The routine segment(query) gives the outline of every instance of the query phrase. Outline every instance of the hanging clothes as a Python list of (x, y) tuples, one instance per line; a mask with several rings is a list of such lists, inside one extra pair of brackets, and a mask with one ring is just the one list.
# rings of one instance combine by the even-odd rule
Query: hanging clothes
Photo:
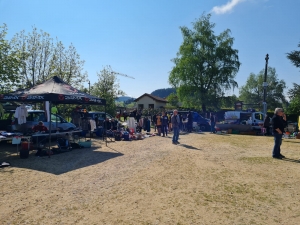
[(139, 119), (138, 125), (140, 126), (138, 127), (143, 127), (144, 123), (144, 120), (143, 119)]
[(94, 131), (96, 128), (96, 124), (95, 120), (90, 119), (90, 121), (89, 119), (90, 123), (91, 131)]
[(133, 117), (129, 117), (127, 120), (127, 125), (130, 130), (130, 128), (135, 130), (133, 131), (136, 132), (136, 128), (135, 119)]
[(19, 125), (22, 124), (26, 123), (26, 117), (28, 116), (28, 112), (26, 107), (23, 103), (22, 105), (16, 108), (14, 117), (18, 119), (18, 123)]

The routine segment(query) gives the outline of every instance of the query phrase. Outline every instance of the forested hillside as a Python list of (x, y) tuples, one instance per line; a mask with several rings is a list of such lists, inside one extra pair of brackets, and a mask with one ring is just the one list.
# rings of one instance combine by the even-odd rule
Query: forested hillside
[(157, 96), (162, 98), (166, 98), (168, 96), (172, 93), (176, 93), (176, 89), (174, 88), (166, 88), (162, 89), (158, 89), (152, 92), (151, 95)]

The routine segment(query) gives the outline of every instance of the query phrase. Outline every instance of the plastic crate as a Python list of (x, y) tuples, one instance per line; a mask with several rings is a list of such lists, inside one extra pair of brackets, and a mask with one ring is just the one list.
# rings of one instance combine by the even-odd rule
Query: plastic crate
[(85, 148), (90, 148), (92, 143), (92, 141), (87, 141), (81, 142), (82, 141), (78, 142), (79, 145)]

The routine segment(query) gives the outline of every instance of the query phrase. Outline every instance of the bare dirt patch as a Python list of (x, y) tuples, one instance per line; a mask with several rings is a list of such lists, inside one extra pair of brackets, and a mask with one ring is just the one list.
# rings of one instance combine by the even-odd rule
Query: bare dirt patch
[(33, 153), (26, 159), (20, 159), (15, 153), (16, 148), (0, 143), (1, 161), (9, 161), (13, 166), (0, 169), (1, 180), (0, 187), (0, 212), (1, 224), (191, 224), (298, 224), (300, 215), (300, 162), (299, 139), (287, 139), (283, 141), (282, 152), (287, 158), (283, 160), (276, 160), (271, 157), (273, 137), (232, 135), (196, 134), (180, 135), (180, 145), (172, 145), (171, 138), (153, 137), (138, 141), (109, 143), (107, 148), (101, 140), (94, 140), (92, 149), (78, 149), (49, 157), (35, 157)]

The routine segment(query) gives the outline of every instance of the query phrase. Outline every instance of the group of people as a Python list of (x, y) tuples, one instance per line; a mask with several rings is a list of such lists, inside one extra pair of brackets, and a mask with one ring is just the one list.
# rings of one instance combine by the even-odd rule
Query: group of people
[[(152, 124), (156, 133), (156, 128), (159, 135), (163, 134), (163, 136), (167, 136), (168, 131), (172, 131), (173, 128), (171, 119), (174, 114), (174, 110), (173, 113), (168, 113), (164, 112), (153, 115), (152, 120)], [(193, 115), (191, 111), (189, 111), (187, 115), (183, 115), (179, 113), (178, 114), (178, 110), (177, 110), (177, 114), (179, 122), (178, 125), (179, 129), (182, 130), (184, 125), (186, 128), (187, 132), (192, 132), (193, 128)], [(187, 121), (185, 124), (185, 120), (187, 119)]]
[(135, 119), (138, 123), (141, 118), (141, 112), (139, 110), (135, 109), (133, 110), (128, 113), (127, 112), (126, 110), (121, 113), (121, 109), (118, 113), (117, 111), (116, 118), (121, 121), (121, 117), (123, 117), (123, 121), (126, 121), (128, 117), (132, 117), (135, 118)]
[[(266, 129), (266, 134), (270, 136), (270, 127), (272, 124), (272, 130), (274, 138), (274, 145), (272, 153), (272, 157), (278, 159), (286, 158), (281, 153), (280, 147), (282, 143), (282, 137), (287, 123), (287, 119), (283, 109), (281, 108), (275, 108), (274, 115), (271, 119), (269, 116), (266, 116), (264, 122), (264, 126)], [(156, 128), (159, 136), (168, 137), (168, 131), (173, 131), (172, 143), (176, 145), (180, 143), (178, 142), (179, 136), (179, 132), (183, 121), (182, 117), (178, 114), (178, 110), (176, 108), (171, 115), (170, 113), (162, 112), (161, 116), (160, 114), (154, 115), (152, 121), (156, 132)], [(112, 119), (106, 118), (104, 125), (105, 129), (114, 131), (118, 129), (118, 121), (113, 118)], [(34, 132), (48, 132), (47, 126), (46, 128), (41, 120), (39, 123), (32, 128)], [(212, 112), (210, 115), (211, 128), (211, 132), (214, 132), (215, 120), (215, 116)], [(187, 114), (188, 121), (193, 121), (192, 112), (189, 112), (188, 116)], [(192, 131), (192, 123), (188, 123), (188, 130)], [(136, 118), (138, 114), (130, 115), (135, 118), (137, 122), (140, 117)]]

